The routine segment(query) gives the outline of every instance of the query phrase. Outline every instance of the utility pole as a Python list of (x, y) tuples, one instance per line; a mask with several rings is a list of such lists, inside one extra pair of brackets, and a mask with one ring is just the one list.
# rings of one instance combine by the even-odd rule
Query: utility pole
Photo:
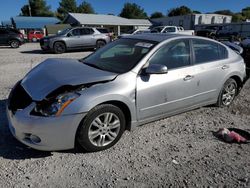
[(29, 14), (30, 18), (32, 15), (31, 14), (31, 10), (30, 1), (28, 0), (28, 4)]

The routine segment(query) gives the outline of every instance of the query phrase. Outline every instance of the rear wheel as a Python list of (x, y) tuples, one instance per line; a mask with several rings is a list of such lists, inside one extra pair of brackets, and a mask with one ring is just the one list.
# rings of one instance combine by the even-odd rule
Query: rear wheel
[(106, 45), (106, 42), (101, 40), (98, 40), (96, 43), (96, 49), (98, 49)]
[(18, 40), (13, 40), (11, 41), (10, 42), (10, 46), (13, 48), (19, 48), (20, 44)]
[(58, 54), (64, 53), (66, 50), (66, 45), (62, 42), (55, 42), (54, 47), (53, 48), (55, 53)]
[(81, 124), (78, 130), (77, 137), (77, 142), (85, 149), (90, 152), (100, 151), (111, 147), (118, 142), (122, 135), (125, 129), (125, 117), (121, 109), (113, 105), (108, 104), (104, 104), (96, 107), (90, 111), (84, 120)]
[(218, 99), (217, 106), (222, 107), (226, 107), (232, 104), (233, 101), (237, 94), (238, 89), (237, 82), (233, 79), (231, 78), (227, 80), (224, 85), (221, 91)]

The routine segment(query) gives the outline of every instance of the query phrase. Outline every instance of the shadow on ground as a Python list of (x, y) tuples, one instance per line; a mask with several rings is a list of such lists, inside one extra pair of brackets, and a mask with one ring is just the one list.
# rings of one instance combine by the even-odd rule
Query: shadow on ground
[(30, 51), (21, 51), (21, 53), (26, 54), (46, 54), (44, 51), (40, 50), (32, 50)]
[(18, 141), (14, 138), (9, 130), (6, 112), (5, 110), (6, 100), (0, 100), (0, 158), (2, 157), (8, 159), (18, 160), (34, 158), (42, 158), (46, 157), (51, 156), (51, 152), (45, 152), (34, 150), (24, 145)]
[[(29, 51), (22, 51), (19, 53), (28, 54), (54, 54), (53, 51), (49, 51), (37, 50), (33, 50)], [(90, 52), (88, 51), (92, 52), (96, 50), (93, 49), (81, 49), (77, 50), (70, 50), (64, 53), (72, 53), (76, 52), (74, 53), (81, 52)]]

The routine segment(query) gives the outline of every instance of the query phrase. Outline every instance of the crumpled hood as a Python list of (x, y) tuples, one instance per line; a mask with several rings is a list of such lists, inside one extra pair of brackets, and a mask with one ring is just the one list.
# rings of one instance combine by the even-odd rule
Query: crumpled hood
[(68, 85), (73, 86), (104, 81), (109, 81), (114, 79), (118, 75), (115, 73), (100, 70), (89, 66), (82, 63), (77, 60), (71, 59), (57, 59), (48, 59), (30, 71), (24, 78), (21, 83), (21, 84), (29, 95), (30, 95), (33, 100), (38, 101), (42, 100), (52, 92), (62, 86)]

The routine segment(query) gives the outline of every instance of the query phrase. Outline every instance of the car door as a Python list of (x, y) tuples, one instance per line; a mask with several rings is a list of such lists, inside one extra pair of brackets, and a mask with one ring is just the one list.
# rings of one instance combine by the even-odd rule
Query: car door
[(165, 114), (174, 114), (183, 110), (195, 104), (194, 97), (197, 85), (197, 79), (195, 76), (195, 72), (191, 64), (190, 40), (186, 39), (180, 39), (168, 43), (162, 46), (148, 61), (148, 65), (153, 64), (160, 64), (168, 66), (168, 73), (164, 74), (150, 74), (152, 75), (142, 74), (138, 75), (137, 80), (137, 89), (136, 93), (137, 105), (137, 109), (138, 119), (141, 120), (158, 116)]
[(66, 41), (67, 41), (67, 47), (70, 48), (77, 48), (81, 47), (82, 43), (80, 39), (80, 30), (81, 29), (77, 28), (72, 30), (67, 34), (67, 38), (68, 37)]
[(196, 72), (196, 77), (198, 78), (199, 82), (196, 95), (196, 101), (200, 103), (206, 103), (210, 101), (216, 101), (219, 93), (223, 84), (223, 79), (224, 81), (225, 76), (229, 70), (230, 66), (228, 63), (228, 53), (226, 48), (216, 42), (211, 41), (202, 39), (192, 39), (192, 44), (194, 55), (194, 68)]
[(93, 29), (89, 28), (83, 28), (81, 29), (80, 30), (81, 34), (80, 39), (81, 42), (81, 46), (85, 47), (88, 46), (94, 46), (95, 44), (94, 38), (93, 35), (94, 32)]

